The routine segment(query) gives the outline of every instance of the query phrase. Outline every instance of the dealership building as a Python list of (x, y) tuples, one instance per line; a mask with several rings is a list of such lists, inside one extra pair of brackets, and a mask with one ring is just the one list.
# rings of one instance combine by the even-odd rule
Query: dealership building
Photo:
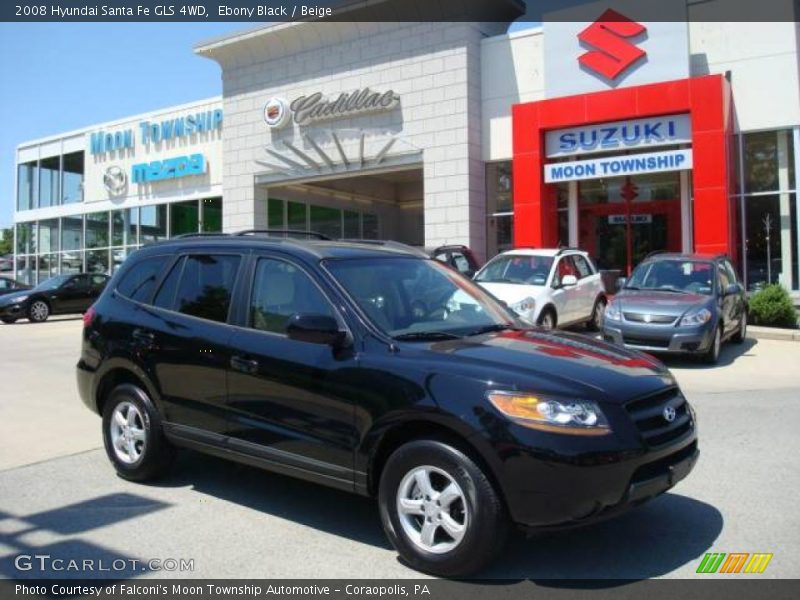
[[(269, 25), (197, 44), (195, 53), (221, 65), (222, 96), (22, 143), (17, 149), (15, 237), (17, 277), (31, 282), (70, 270), (113, 271), (134, 247), (184, 233), (276, 228), (312, 230), (334, 237), (392, 239), (415, 245), (467, 244), (483, 259), (514, 246), (577, 246), (588, 250), (602, 268), (626, 272), (651, 251), (729, 253), (751, 291), (773, 281), (800, 291), (800, 215), (796, 174), (800, 166), (800, 69), (796, 23), (740, 23), (636, 20), (634, 12), (620, 16), (598, 2), (595, 21), (546, 20), (543, 25), (507, 34), (508, 22), (428, 22), (424, 23), (296, 22)], [(511, 21), (525, 8), (513, 0), (488, 2)]]

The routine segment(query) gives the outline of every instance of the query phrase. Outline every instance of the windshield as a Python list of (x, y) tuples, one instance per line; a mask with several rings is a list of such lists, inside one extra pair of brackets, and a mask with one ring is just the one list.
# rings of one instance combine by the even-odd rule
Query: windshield
[(501, 255), (489, 262), (478, 274), (475, 278), (476, 281), (489, 283), (496, 282), (542, 286), (546, 283), (554, 258), (547, 256), (523, 255)]
[(393, 337), (410, 339), (460, 337), (494, 329), (512, 328), (520, 325), (509, 311), (468, 279), (436, 261), (416, 258), (369, 258), (361, 259), (327, 260), (324, 265), (377, 327)]
[(710, 295), (713, 290), (713, 281), (714, 269), (713, 264), (709, 262), (677, 260), (659, 260), (640, 265), (635, 269), (631, 277), (625, 285), (625, 289), (656, 290)]
[(48, 279), (42, 282), (36, 286), (35, 290), (40, 291), (47, 291), (56, 289), (62, 285), (65, 281), (71, 277), (71, 275), (59, 275)]

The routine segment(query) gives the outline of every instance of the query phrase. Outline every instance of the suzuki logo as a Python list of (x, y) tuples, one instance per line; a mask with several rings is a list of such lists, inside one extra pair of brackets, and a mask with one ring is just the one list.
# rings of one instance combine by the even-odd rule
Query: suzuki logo
[(598, 20), (585, 29), (578, 35), (578, 39), (584, 44), (594, 49), (585, 53), (578, 58), (580, 64), (612, 81), (642, 58), (646, 56), (646, 52), (627, 39), (635, 37), (646, 32), (646, 27), (629, 19), (616, 11), (609, 9), (602, 14)]
[(668, 406), (663, 409), (663, 417), (666, 422), (671, 423), (676, 420), (677, 413), (676, 409), (672, 406)]

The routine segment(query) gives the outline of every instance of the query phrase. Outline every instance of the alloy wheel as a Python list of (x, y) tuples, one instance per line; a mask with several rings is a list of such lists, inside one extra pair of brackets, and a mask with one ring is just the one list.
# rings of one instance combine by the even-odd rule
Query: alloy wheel
[(109, 431), (114, 452), (116, 456), (123, 464), (134, 464), (139, 460), (144, 452), (146, 444), (146, 432), (144, 426), (144, 420), (140, 411), (133, 403), (127, 401), (119, 403), (114, 410), (109, 426)]
[(403, 478), (397, 490), (396, 505), (400, 523), (406, 535), (414, 545), (425, 551), (437, 554), (450, 552), (461, 543), (469, 525), (468, 507), (464, 493), (454, 478), (442, 469), (431, 466), (419, 466), (411, 470)]
[(31, 316), (34, 321), (42, 321), (46, 319), (49, 313), (49, 309), (46, 303), (40, 300), (34, 302), (31, 306), (30, 311)]

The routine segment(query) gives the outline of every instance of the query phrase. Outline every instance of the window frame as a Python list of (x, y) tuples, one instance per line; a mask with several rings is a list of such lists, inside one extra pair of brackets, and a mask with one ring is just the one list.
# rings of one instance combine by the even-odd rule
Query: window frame
[(266, 252), (257, 252), (250, 255), (250, 261), (246, 268), (246, 274), (243, 278), (244, 283), (241, 287), (239, 297), (234, 300), (236, 304), (236, 319), (231, 324), (236, 327), (252, 333), (265, 335), (289, 340), (288, 334), (259, 329), (252, 326), (251, 319), (251, 301), (255, 287), (257, 270), (259, 261), (266, 259), (284, 262), (302, 271), (317, 288), (331, 308), (334, 316), (341, 330), (345, 331), (350, 339), (354, 339), (352, 330), (340, 307), (334, 300), (331, 293), (321, 284), (318, 276), (299, 261), (288, 255)]

